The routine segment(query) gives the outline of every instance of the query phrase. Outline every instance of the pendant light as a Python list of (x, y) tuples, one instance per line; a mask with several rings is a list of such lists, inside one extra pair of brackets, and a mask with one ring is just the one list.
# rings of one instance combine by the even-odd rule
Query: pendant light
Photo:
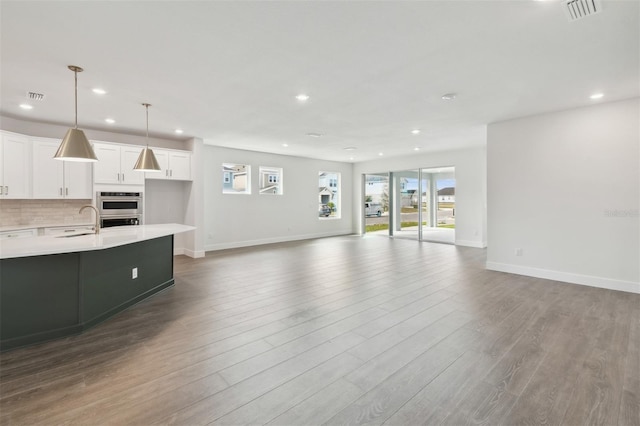
[(75, 127), (68, 130), (55, 155), (54, 159), (69, 161), (88, 162), (94, 162), (98, 161), (91, 145), (82, 130), (78, 129), (77, 122), (77, 73), (84, 71), (80, 66), (69, 65), (68, 68), (74, 72), (75, 80)]
[(149, 172), (160, 171), (161, 169), (157, 161), (153, 152), (149, 147), (148, 142), (149, 133), (148, 128), (148, 109), (151, 105), (147, 103), (142, 104), (146, 109), (146, 148), (142, 150), (134, 167), (134, 170)]

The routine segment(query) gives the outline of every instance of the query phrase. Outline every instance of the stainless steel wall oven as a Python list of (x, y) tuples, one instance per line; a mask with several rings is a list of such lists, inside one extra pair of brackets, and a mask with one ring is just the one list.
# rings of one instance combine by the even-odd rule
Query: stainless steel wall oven
[(143, 194), (140, 192), (97, 192), (96, 197), (96, 202), (100, 217), (100, 226), (103, 228), (116, 226), (137, 225), (142, 224), (143, 216)]

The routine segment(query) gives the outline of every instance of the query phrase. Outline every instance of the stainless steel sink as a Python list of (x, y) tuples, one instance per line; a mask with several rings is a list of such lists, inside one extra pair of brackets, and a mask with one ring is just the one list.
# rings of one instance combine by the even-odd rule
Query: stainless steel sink
[(95, 233), (93, 232), (87, 232), (85, 233), (74, 234), (68, 235), (64, 235), (56, 236), (56, 238), (70, 238), (87, 235), (91, 235)]

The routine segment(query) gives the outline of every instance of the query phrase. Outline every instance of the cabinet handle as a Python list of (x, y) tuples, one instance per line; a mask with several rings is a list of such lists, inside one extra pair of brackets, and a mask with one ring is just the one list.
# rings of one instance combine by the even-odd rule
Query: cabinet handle
[(172, 178), (172, 169), (170, 169), (170, 175)]
[(167, 168), (165, 171), (165, 176), (168, 177), (169, 171)]
[(9, 195), (9, 190), (8, 188), (10, 187), (6, 186), (4, 187), (5, 189), (5, 195)]
[(69, 193), (68, 187), (66, 188), (65, 189), (65, 195), (67, 195), (68, 197)]
[(123, 172), (122, 174), (122, 182), (126, 181), (125, 180), (125, 176)]
[(63, 191), (61, 186), (59, 189), (59, 195), (62, 196), (63, 195)]

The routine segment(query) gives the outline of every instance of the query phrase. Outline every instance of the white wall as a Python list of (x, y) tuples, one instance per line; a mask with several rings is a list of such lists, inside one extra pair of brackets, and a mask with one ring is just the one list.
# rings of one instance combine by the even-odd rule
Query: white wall
[[(186, 224), (185, 215), (185, 211), (192, 182), (160, 180), (155, 180), (149, 179), (145, 181), (144, 195), (145, 224), (156, 224), (173, 223)], [(188, 243), (185, 241), (186, 233), (174, 235), (174, 254), (185, 254), (185, 249)]]
[[(460, 150), (422, 153), (415, 155), (358, 163), (354, 164), (354, 180), (353, 184), (354, 200), (363, 200), (362, 193), (362, 180), (364, 174), (415, 169), (454, 166), (456, 183), (456, 245), (476, 247), (486, 247), (486, 152), (484, 146)], [(362, 208), (363, 203), (358, 201), (354, 205), (355, 210), (354, 219), (354, 229), (361, 233), (363, 217)]]
[[(575, 283), (636, 292), (640, 292), (640, 220), (638, 213), (640, 202), (640, 99), (636, 99), (547, 114), (493, 124), (488, 127), (488, 247), (487, 268)], [(515, 248), (522, 248), (522, 256), (516, 256)]]
[[(204, 155), (204, 176), (205, 250), (213, 250), (318, 237), (349, 234), (353, 232), (352, 223), (352, 164), (232, 149), (206, 145), (203, 149)], [(341, 173), (341, 219), (318, 219), (318, 180), (320, 171), (335, 172)], [(251, 166), (251, 194), (222, 194), (222, 167), (223, 163), (247, 164)], [(260, 166), (278, 167), (283, 168), (283, 195), (259, 195), (258, 190), (258, 170)]]

